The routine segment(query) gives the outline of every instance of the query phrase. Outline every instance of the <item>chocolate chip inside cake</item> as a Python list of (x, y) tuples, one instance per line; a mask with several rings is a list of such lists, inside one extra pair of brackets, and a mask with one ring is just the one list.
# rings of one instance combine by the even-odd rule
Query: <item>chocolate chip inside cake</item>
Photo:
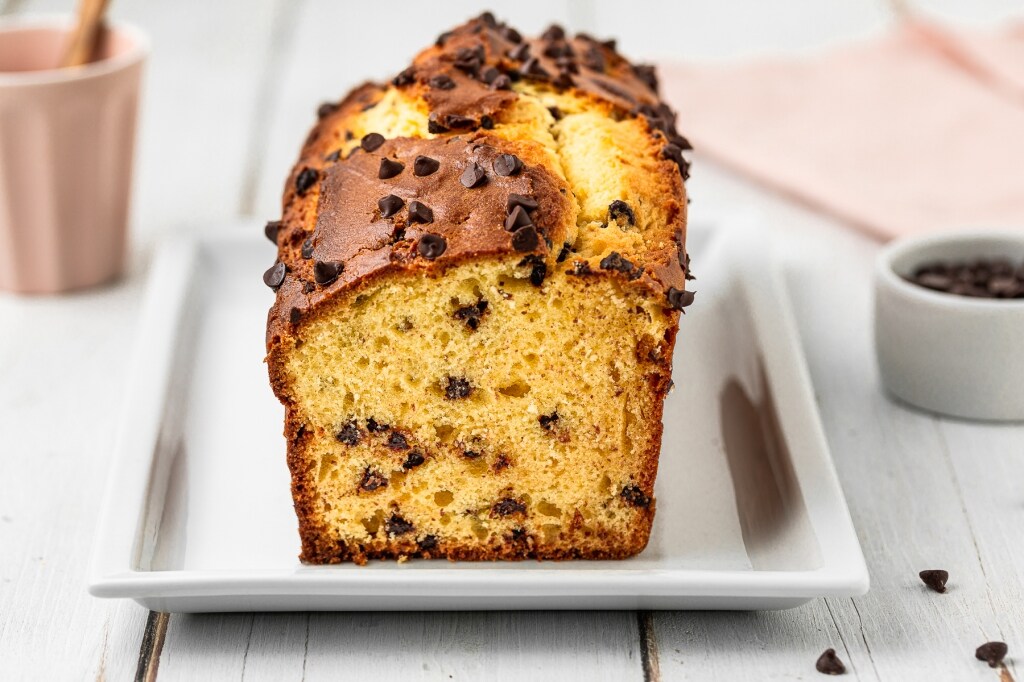
[(388, 85), (364, 84), (336, 105), (324, 106), (287, 184), (282, 219), (266, 232), (278, 245), (278, 258), (263, 279), (278, 296), (268, 319), (268, 360), (273, 388), (286, 409), (285, 433), (304, 562), (319, 563), (419, 556), (456, 559), (619, 558), (636, 554), (647, 544), (655, 509), (654, 486), (660, 448), (662, 405), (671, 380), (671, 358), (681, 310), (694, 299), (686, 287), (684, 179), (689, 145), (675, 130), (674, 114), (658, 99), (654, 70), (630, 64), (608, 43), (554, 28), (531, 40), (486, 14), (445, 34)]

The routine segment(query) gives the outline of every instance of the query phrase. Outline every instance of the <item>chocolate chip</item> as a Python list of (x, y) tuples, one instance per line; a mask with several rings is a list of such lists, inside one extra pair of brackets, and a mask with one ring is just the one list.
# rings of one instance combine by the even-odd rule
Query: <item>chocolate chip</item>
[(493, 505), (491, 511), (491, 516), (506, 517), (515, 514), (525, 514), (527, 509), (526, 504), (519, 500), (512, 498), (504, 498)]
[(540, 259), (539, 262), (534, 262), (530, 275), (530, 281), (533, 286), (538, 287), (542, 285), (547, 273), (547, 264)]
[(439, 35), (435, 42), (435, 46), (443, 47), (444, 45), (453, 34), (453, 31), (447, 31), (440, 34)]
[(556, 259), (556, 263), (561, 263), (566, 260), (570, 252), (570, 245), (568, 242), (564, 242), (562, 247)]
[(674, 133), (670, 137), (670, 141), (684, 151), (692, 151), (693, 147), (689, 140), (681, 135)]
[(430, 78), (428, 82), (429, 86), (436, 89), (445, 90), (449, 90), (455, 88), (456, 84), (452, 78), (445, 74), (439, 74)]
[(685, 279), (689, 281), (695, 280), (697, 278), (691, 273), (690, 266), (690, 256), (684, 251), (680, 251), (680, 264), (684, 272)]
[(324, 286), (331, 284), (335, 281), (344, 269), (344, 264), (339, 261), (316, 261), (314, 265), (314, 278), (317, 284)]
[(548, 415), (541, 415), (538, 419), (540, 425), (544, 430), (551, 431), (556, 425), (560, 418), (558, 412), (554, 411)]
[(421, 236), (418, 246), (418, 253), (425, 258), (432, 260), (437, 258), (443, 254), (447, 247), (447, 243), (444, 237), (436, 234), (429, 233)]
[(825, 650), (817, 660), (815, 666), (817, 671), (823, 674), (830, 675), (839, 675), (844, 674), (846, 670), (844, 665), (837, 655), (833, 647)]
[(482, 184), (486, 177), (484, 169), (477, 162), (470, 162), (466, 167), (460, 178), (461, 184), (467, 188), (473, 188)]
[(555, 59), (570, 57), (574, 55), (574, 51), (568, 43), (560, 40), (552, 42), (545, 47), (542, 52), (544, 56)]
[(409, 204), (409, 223), (417, 223), (428, 224), (433, 222), (433, 214), (431, 209), (417, 200), (412, 200)]
[(998, 641), (992, 641), (979, 646), (976, 650), (975, 655), (977, 659), (988, 663), (990, 667), (995, 668), (1003, 661), (1008, 652), (1008, 647), (1006, 643)]
[(312, 281), (306, 281), (303, 285), (303, 293), (309, 294), (316, 290), (316, 286)]
[(482, 299), (473, 305), (463, 306), (456, 309), (454, 313), (455, 318), (464, 322), (470, 329), (475, 331), (479, 326), (481, 320), (487, 310), (488, 302)]
[(336, 162), (340, 160), (341, 156), (341, 149), (336, 149), (324, 157), (324, 160), (328, 162)]
[(334, 113), (339, 108), (338, 104), (329, 102), (321, 103), (317, 110), (317, 115), (320, 120)]
[(631, 207), (624, 200), (614, 200), (609, 206), (609, 222), (618, 222), (618, 218), (626, 218), (626, 224), (630, 226), (635, 225), (635, 215)]
[(404, 201), (398, 196), (392, 194), (381, 198), (378, 202), (378, 206), (382, 217), (387, 218), (396, 214), (404, 205)]
[(276, 292), (283, 283), (285, 278), (286, 271), (286, 267), (284, 263), (279, 261), (265, 271), (263, 278), (264, 284)]
[(366, 135), (361, 139), (360, 146), (365, 152), (372, 152), (376, 150), (385, 142), (385, 138), (380, 133), (371, 133)]
[(1002, 299), (1024, 299), (1024, 264), (1020, 267), (1019, 272), (1015, 274), (1013, 264), (1005, 259), (993, 259), (979, 258), (969, 262), (964, 261), (948, 262), (942, 261), (928, 262), (916, 268), (911, 275), (904, 277), (907, 281), (938, 292), (981, 298)]
[(517, 30), (511, 27), (505, 26), (500, 29), (499, 34), (507, 41), (518, 44), (522, 41), (522, 36)]
[(406, 459), (402, 466), (406, 471), (422, 465), (425, 461), (424, 455), (417, 451), (413, 451), (408, 454)]
[(502, 74), (495, 78), (490, 84), (490, 88), (493, 90), (511, 90), (512, 80), (508, 75)]
[(556, 121), (562, 119), (564, 115), (562, 111), (556, 106), (548, 107), (548, 111)]
[(348, 422), (340, 429), (336, 435), (336, 439), (341, 443), (352, 446), (358, 444), (361, 438), (361, 434), (357, 424), (354, 420)]
[(506, 204), (506, 212), (511, 213), (516, 206), (520, 206), (529, 212), (537, 209), (539, 205), (537, 201), (531, 197), (514, 193), (509, 193)]
[(669, 143), (662, 150), (663, 157), (676, 163), (684, 180), (689, 179), (689, 162), (683, 157), (681, 148), (677, 144)]
[(468, 459), (476, 459), (480, 457), (482, 453), (473, 450), (463, 449), (462, 455)]
[(300, 250), (300, 254), (303, 259), (308, 259), (312, 258), (314, 249), (313, 237), (311, 236), (306, 238), (301, 246)]
[(445, 397), (449, 400), (453, 400), (465, 398), (471, 395), (473, 389), (469, 381), (462, 377), (447, 376), (446, 378), (445, 391)]
[(265, 224), (264, 233), (267, 239), (276, 245), (279, 233), (282, 227), (282, 221), (269, 221)]
[(511, 466), (511, 462), (508, 457), (504, 454), (499, 454), (496, 458), (492, 466), (493, 471), (498, 472), (503, 470)]
[(368, 431), (375, 433), (385, 432), (391, 429), (389, 425), (377, 422), (373, 417), (368, 418), (366, 423)]
[(392, 80), (392, 84), (399, 87), (411, 84), (415, 81), (415, 69), (412, 67), (408, 67), (397, 75)]
[(304, 196), (308, 191), (312, 187), (316, 184), (319, 178), (319, 174), (317, 170), (309, 167), (304, 167), (297, 176), (295, 182), (295, 187), (299, 196)]
[(385, 522), (385, 529), (388, 535), (395, 536), (403, 535), (413, 531), (414, 525), (399, 515), (393, 513), (389, 519)]
[(549, 41), (553, 41), (564, 40), (566, 36), (564, 28), (557, 24), (551, 24), (541, 35), (541, 39)]
[(410, 447), (407, 439), (405, 435), (398, 431), (392, 431), (387, 443), (387, 445), (390, 449), (399, 450), (408, 450)]
[(293, 325), (297, 325), (301, 321), (303, 313), (302, 310), (297, 307), (292, 307), (289, 312), (289, 322)]
[(674, 287), (670, 287), (667, 292), (668, 302), (673, 309), (682, 310), (693, 303), (695, 296), (695, 292), (677, 289)]
[(527, 252), (535, 250), (539, 244), (539, 238), (536, 229), (533, 225), (527, 225), (516, 230), (512, 236), (512, 245), (515, 250), (519, 252)]
[(617, 48), (617, 41), (614, 39), (609, 39), (604, 41), (600, 41), (601, 45), (613, 52), (615, 52)]
[(476, 73), (482, 65), (485, 59), (484, 47), (479, 45), (474, 48), (466, 47), (462, 47), (456, 50), (455, 57), (453, 64), (456, 68), (471, 74)]
[(628, 260), (624, 258), (617, 252), (612, 252), (601, 260), (599, 265), (602, 269), (621, 272), (627, 276), (629, 280), (634, 280), (640, 277), (643, 273), (643, 269), (636, 266)]
[(553, 80), (553, 84), (560, 89), (568, 89), (575, 86), (575, 81), (568, 73), (562, 72)]
[(525, 61), (529, 59), (530, 51), (529, 43), (522, 43), (508, 53), (510, 59), (518, 61)]
[(479, 75), (479, 80), (486, 84), (490, 84), (502, 73), (496, 68), (492, 66), (484, 69)]
[(488, 115), (483, 115), (480, 120), (480, 126), (484, 129), (489, 130), (494, 128), (494, 122), (492, 117)]
[(638, 64), (633, 67), (634, 74), (654, 92), (658, 92), (659, 86), (654, 65)]
[(551, 75), (549, 71), (543, 67), (537, 58), (530, 57), (532, 58), (527, 59), (522, 68), (522, 71), (525, 75), (540, 79), (550, 79)]
[(364, 471), (359, 487), (366, 491), (373, 491), (387, 486), (387, 479), (378, 471), (368, 466)]
[(493, 169), (496, 175), (504, 177), (517, 175), (522, 170), (523, 164), (520, 158), (513, 154), (500, 154), (493, 162)]
[(420, 550), (424, 551), (428, 551), (436, 548), (438, 541), (437, 536), (430, 534), (417, 541), (417, 544)]
[(382, 158), (379, 169), (378, 176), (379, 179), (389, 179), (398, 175), (404, 170), (404, 164), (401, 163), (388, 158)]
[(648, 508), (651, 502), (651, 498), (644, 493), (637, 485), (624, 486), (620, 493), (620, 497), (627, 503), (633, 506), (643, 508)]
[(944, 570), (924, 570), (919, 573), (919, 577), (927, 587), (936, 592), (941, 593), (946, 593), (946, 584), (948, 580), (948, 572)]
[(439, 169), (440, 163), (438, 160), (422, 155), (415, 158), (413, 171), (415, 176), (422, 177), (431, 175)]
[(532, 220), (526, 210), (521, 206), (515, 206), (505, 220), (504, 226), (507, 231), (514, 232), (520, 228), (528, 225), (532, 225)]

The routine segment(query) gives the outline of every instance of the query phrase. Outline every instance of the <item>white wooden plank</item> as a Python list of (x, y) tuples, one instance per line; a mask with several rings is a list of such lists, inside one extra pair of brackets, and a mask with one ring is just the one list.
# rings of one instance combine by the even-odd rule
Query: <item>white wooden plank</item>
[(660, 656), (660, 666), (665, 680), (720, 680), (743, 679), (807, 679), (815, 676), (815, 661), (826, 648), (833, 647), (849, 671), (844, 680), (873, 679), (871, 675), (861, 675), (824, 601), (819, 600), (793, 610), (773, 612), (743, 612), (655, 613), (653, 618)]
[(618, 682), (643, 679), (634, 613), (570, 612), (471, 613), (358, 613), (172, 615), (159, 671), (159, 680), (188, 680), (203, 676), (213, 679), (241, 675), (244, 680), (418, 680), (457, 679), (520, 680), (525, 676), (537, 680), (605, 680)]
[(485, 680), (517, 682), (527, 679), (542, 682), (593, 681), (624, 682), (643, 679), (641, 666), (635, 615), (630, 613), (574, 612), (512, 612), (500, 613), (468, 612), (442, 613), (313, 614), (310, 624), (309, 650), (305, 670), (305, 680)]
[(245, 671), (256, 614), (173, 614), (170, 619), (159, 664), (159, 677), (161, 681), (179, 679), (189, 680), (198, 679), (240, 679)]
[[(55, 679), (96, 672), (102, 668), (122, 670), (131, 665), (123, 659), (104, 665), (104, 659), (131, 648), (121, 637), (140, 634), (146, 611), (95, 600), (86, 595), (83, 568), (87, 563), (113, 438), (114, 423), (123, 383), (121, 362), (138, 305), (139, 267), (124, 284), (62, 300), (0, 297), (0, 315), (6, 331), (0, 335), (0, 428), (0, 548), (0, 651), (0, 679)], [(137, 658), (137, 638), (128, 659)]]
[[(1024, 558), (1024, 474), (1024, 425), (982, 425), (950, 419), (939, 420), (939, 429), (943, 442), (942, 451), (933, 455), (952, 466), (957, 480), (958, 496), (950, 504), (960, 504), (969, 521), (975, 540), (975, 551), (984, 569), (984, 598), (996, 614), (995, 629), (985, 629), (978, 641), (998, 640), (1011, 643), (1011, 651), (1018, 655), (1008, 659), (1008, 667), (1016, 677), (1024, 673), (1021, 655), (1024, 650)], [(959, 589), (961, 578), (953, 573), (949, 581)]]

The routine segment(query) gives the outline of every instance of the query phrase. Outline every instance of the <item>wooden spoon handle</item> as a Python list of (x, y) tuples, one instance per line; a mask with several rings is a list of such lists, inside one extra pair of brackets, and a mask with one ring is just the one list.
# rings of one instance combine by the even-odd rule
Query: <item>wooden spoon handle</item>
[(70, 67), (79, 66), (93, 61), (96, 55), (96, 49), (103, 30), (103, 19), (110, 0), (80, 0), (78, 10), (78, 21), (68, 43), (60, 67)]

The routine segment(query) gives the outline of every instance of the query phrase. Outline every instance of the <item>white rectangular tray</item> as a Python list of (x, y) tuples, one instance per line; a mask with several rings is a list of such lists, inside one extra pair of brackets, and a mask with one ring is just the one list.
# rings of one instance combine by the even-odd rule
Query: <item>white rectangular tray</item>
[(664, 440), (656, 488), (657, 514), (649, 547), (637, 557), (622, 561), (452, 563), (447, 561), (373, 562), (366, 566), (302, 566), (296, 559), (299, 547), (282, 434), (283, 410), (271, 393), (263, 360), (266, 313), (273, 296), (260, 279), (275, 254), (256, 226), (177, 239), (159, 249), (145, 301), (123, 423), (93, 557), (90, 592), (99, 597), (127, 597), (157, 611), (545, 609), (758, 609), (794, 607), (816, 597), (861, 595), (869, 588), (867, 571), (823, 435), (799, 341), (779, 273), (759, 232), (735, 218), (692, 227), (688, 243), (697, 275), (697, 299), (681, 322), (675, 359), (675, 389), (666, 402)]

